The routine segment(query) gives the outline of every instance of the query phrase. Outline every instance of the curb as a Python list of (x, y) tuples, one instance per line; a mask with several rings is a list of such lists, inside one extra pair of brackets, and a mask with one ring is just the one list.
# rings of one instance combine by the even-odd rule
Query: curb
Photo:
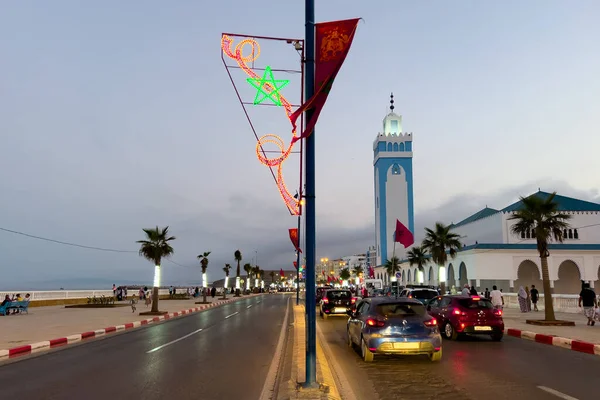
[(70, 335), (68, 336), (7, 349), (0, 349), (0, 360), (11, 357), (23, 355), (34, 351), (63, 346), (85, 340), (90, 339), (125, 330), (134, 329), (143, 326), (198, 312), (225, 304), (234, 302), (242, 298), (233, 298), (225, 300), (220, 300), (211, 304), (170, 313), (163, 315), (115, 326), (111, 326), (101, 329)]
[(560, 347), (574, 351), (600, 356), (600, 344), (596, 344), (572, 339), (526, 331), (508, 328), (509, 329), (505, 329), (505, 334), (509, 336), (529, 340), (543, 344)]

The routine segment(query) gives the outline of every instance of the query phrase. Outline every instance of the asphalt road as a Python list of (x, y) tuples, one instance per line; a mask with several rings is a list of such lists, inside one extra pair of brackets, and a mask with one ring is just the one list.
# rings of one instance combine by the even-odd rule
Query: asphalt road
[(238, 301), (195, 314), (111, 337), (61, 349), (0, 366), (0, 399), (157, 399), (161, 398), (180, 399), (256, 399), (260, 396), (280, 333), (289, 297), (284, 295), (263, 295)]
[(598, 391), (597, 378), (600, 367), (600, 357), (506, 336), (502, 342), (493, 342), (485, 338), (468, 338), (464, 340), (443, 342), (443, 360), (437, 364), (432, 363), (426, 358), (412, 356), (398, 357), (376, 356), (374, 363), (364, 363), (357, 352), (346, 345), (346, 318), (341, 318), (318, 319), (318, 324), (353, 390), (358, 400), (389, 400), (393, 399), (416, 400), (442, 399), (447, 400), (469, 399), (512, 400), (558, 400), (561, 396), (544, 391), (540, 386), (580, 400), (597, 400), (600, 396)]

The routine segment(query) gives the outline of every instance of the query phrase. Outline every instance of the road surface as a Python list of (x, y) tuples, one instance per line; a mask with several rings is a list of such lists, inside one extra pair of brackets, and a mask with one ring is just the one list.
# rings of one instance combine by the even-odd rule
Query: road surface
[(244, 299), (205, 311), (126, 333), (26, 358), (0, 366), (0, 399), (84, 399), (88, 400), (99, 399), (256, 399), (260, 396), (280, 333), (289, 296), (281, 295), (265, 295)]
[(376, 356), (374, 363), (364, 363), (357, 352), (346, 345), (346, 318), (318, 319), (318, 325), (358, 399), (389, 400), (393, 399), (412, 400), (442, 399), (447, 400), (483, 399), (498, 400), (556, 400), (561, 398), (571, 400), (597, 400), (600, 396), (597, 382), (600, 369), (600, 357), (506, 336), (502, 342), (493, 342), (484, 337), (454, 341), (443, 340), (443, 360), (435, 365), (425, 357), (396, 357)]

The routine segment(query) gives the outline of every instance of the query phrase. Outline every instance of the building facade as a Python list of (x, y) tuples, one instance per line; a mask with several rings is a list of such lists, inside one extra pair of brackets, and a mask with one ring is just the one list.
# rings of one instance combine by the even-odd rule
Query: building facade
[[(443, 280), (448, 288), (454, 287), (459, 288), (466, 284), (476, 287), (480, 292), (495, 285), (505, 292), (515, 292), (521, 287), (534, 285), (542, 291), (542, 283), (540, 258), (536, 248), (536, 241), (531, 232), (523, 235), (516, 235), (511, 231), (515, 221), (509, 218), (523, 205), (520, 200), (502, 209), (484, 208), (452, 226), (454, 232), (460, 235), (464, 246), (454, 259), (449, 259), (445, 266), (426, 265), (419, 275), (416, 266), (410, 266), (405, 259), (401, 264), (401, 284), (418, 283), (437, 285)], [(558, 195), (553, 200), (558, 203), (560, 210), (571, 215), (569, 222), (570, 228), (563, 231), (564, 243), (550, 243), (548, 260), (549, 276), (554, 294), (578, 294), (581, 289), (581, 281), (589, 282), (600, 294), (600, 204)], [(377, 268), (376, 276), (389, 280), (383, 268)], [(551, 194), (539, 191), (531, 195), (545, 198)]]
[[(411, 133), (402, 133), (402, 117), (394, 112), (394, 102), (392, 93), (390, 103), (390, 111), (383, 120), (383, 132), (379, 133), (373, 144), (374, 185), (376, 245), (375, 265), (380, 266), (386, 263), (392, 256), (394, 252), (394, 234), (397, 218), (414, 233), (413, 173), (413, 150), (412, 146), (413, 138)], [(399, 245), (395, 250), (395, 255), (401, 259), (405, 253), (405, 249)]]

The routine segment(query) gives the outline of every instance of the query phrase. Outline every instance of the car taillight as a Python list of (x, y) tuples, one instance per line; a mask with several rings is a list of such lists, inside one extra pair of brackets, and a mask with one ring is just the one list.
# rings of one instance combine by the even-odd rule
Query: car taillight
[(428, 327), (433, 327), (437, 326), (437, 321), (435, 318), (424, 322), (424, 325)]
[(325, 304), (329, 303), (329, 299), (328, 298), (324, 298), (322, 299)]
[(408, 298), (412, 298), (413, 297), (411, 293), (410, 295), (409, 293)]
[(375, 327), (381, 327), (385, 326), (385, 322), (380, 320), (370, 318), (366, 320), (366, 324), (369, 326)]
[(356, 297), (352, 297), (351, 300), (351, 304), (355, 304), (357, 299)]
[(461, 310), (455, 308), (453, 311), (453, 312), (455, 315), (466, 316), (466, 313), (461, 311)]
[(478, 296), (474, 296), (473, 295), (472, 300), (477, 301), (481, 300), (482, 299)]
[(495, 311), (494, 309), (494, 314), (497, 316), (501, 317), (503, 313), (502, 310), (500, 310), (496, 309)]

